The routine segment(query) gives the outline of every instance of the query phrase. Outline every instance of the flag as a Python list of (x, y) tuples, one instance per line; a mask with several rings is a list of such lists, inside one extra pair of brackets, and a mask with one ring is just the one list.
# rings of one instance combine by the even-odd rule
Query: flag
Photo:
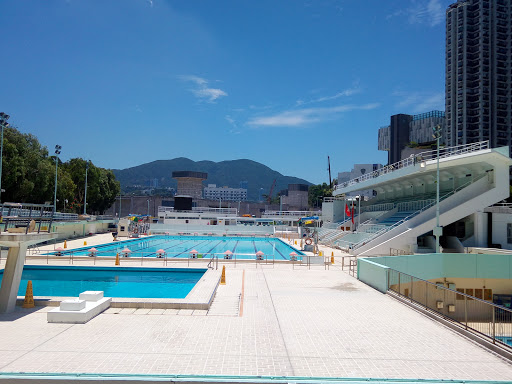
[(353, 225), (354, 223), (354, 203), (352, 200), (352, 210), (351, 219)]
[(351, 215), (350, 209), (349, 208), (347, 204), (346, 203), (345, 213), (349, 218)]

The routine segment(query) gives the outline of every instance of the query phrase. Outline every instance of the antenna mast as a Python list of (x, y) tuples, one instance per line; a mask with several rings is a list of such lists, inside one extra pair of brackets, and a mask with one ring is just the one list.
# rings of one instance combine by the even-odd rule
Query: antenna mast
[(331, 173), (330, 160), (330, 156), (328, 156), (328, 164), (329, 180), (329, 187), (332, 188), (332, 182)]

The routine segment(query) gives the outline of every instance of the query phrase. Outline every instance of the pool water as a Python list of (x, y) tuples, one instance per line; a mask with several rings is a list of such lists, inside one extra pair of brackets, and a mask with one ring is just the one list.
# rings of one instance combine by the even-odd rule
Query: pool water
[(80, 293), (88, 290), (103, 291), (106, 297), (151, 298), (185, 298), (206, 271), (206, 269), (139, 268), (114, 267), (80, 267), (58, 266), (25, 266), (22, 275), (18, 296), (25, 296), (28, 279), (32, 281), (34, 296), (53, 296), (78, 297)]
[[(127, 247), (131, 252), (130, 257), (157, 257), (156, 251), (163, 249), (168, 258), (190, 258), (190, 253), (193, 249), (204, 258), (210, 258), (213, 254), (224, 258), (224, 252), (231, 251), (237, 259), (255, 259), (256, 252), (260, 251), (264, 253), (264, 258), (271, 260), (289, 260), (289, 254), (294, 251), (300, 256), (304, 254), (279, 239), (273, 238), (231, 237), (191, 236), (152, 236), (120, 242), (115, 242), (94, 246), (98, 251), (96, 256), (107, 256), (114, 257), (118, 252), (122, 257), (122, 250)], [(86, 247), (64, 252), (61, 255), (66, 255), (72, 252), (74, 256), (87, 256), (91, 247)]]
[(510, 346), (512, 346), (512, 337), (502, 336), (504, 337), (498, 337), (497, 335), (496, 339)]

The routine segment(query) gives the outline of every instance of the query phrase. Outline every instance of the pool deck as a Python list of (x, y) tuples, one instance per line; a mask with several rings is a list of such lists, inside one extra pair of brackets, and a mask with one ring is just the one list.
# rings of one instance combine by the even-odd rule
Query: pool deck
[[(226, 285), (221, 285), (209, 311), (185, 309), (111, 308), (84, 325), (50, 324), (45, 320), (48, 308), (18, 309), (15, 313), (0, 316), (0, 372), (51, 372), (84, 373), (290, 376), (362, 378), (489, 380), (511, 380), (512, 364), (468, 339), (359, 281), (335, 264), (326, 270), (322, 264), (310, 267), (272, 264), (226, 264)], [(94, 241), (106, 242), (99, 236), (88, 239), (88, 244), (94, 245)], [(112, 261), (102, 260), (97, 265), (112, 265)], [(29, 260), (29, 264), (46, 263), (42, 261)], [(180, 262), (170, 266), (185, 266)]]

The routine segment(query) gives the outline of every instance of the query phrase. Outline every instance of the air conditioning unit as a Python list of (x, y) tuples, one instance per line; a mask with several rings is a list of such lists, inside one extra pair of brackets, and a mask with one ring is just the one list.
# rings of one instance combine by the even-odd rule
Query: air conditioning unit
[(449, 305), (448, 306), (448, 311), (453, 313), (454, 311), (455, 313), (455, 305), (451, 304)]
[(444, 305), (444, 302), (442, 301), (437, 301), (436, 304), (437, 309), (443, 309)]

